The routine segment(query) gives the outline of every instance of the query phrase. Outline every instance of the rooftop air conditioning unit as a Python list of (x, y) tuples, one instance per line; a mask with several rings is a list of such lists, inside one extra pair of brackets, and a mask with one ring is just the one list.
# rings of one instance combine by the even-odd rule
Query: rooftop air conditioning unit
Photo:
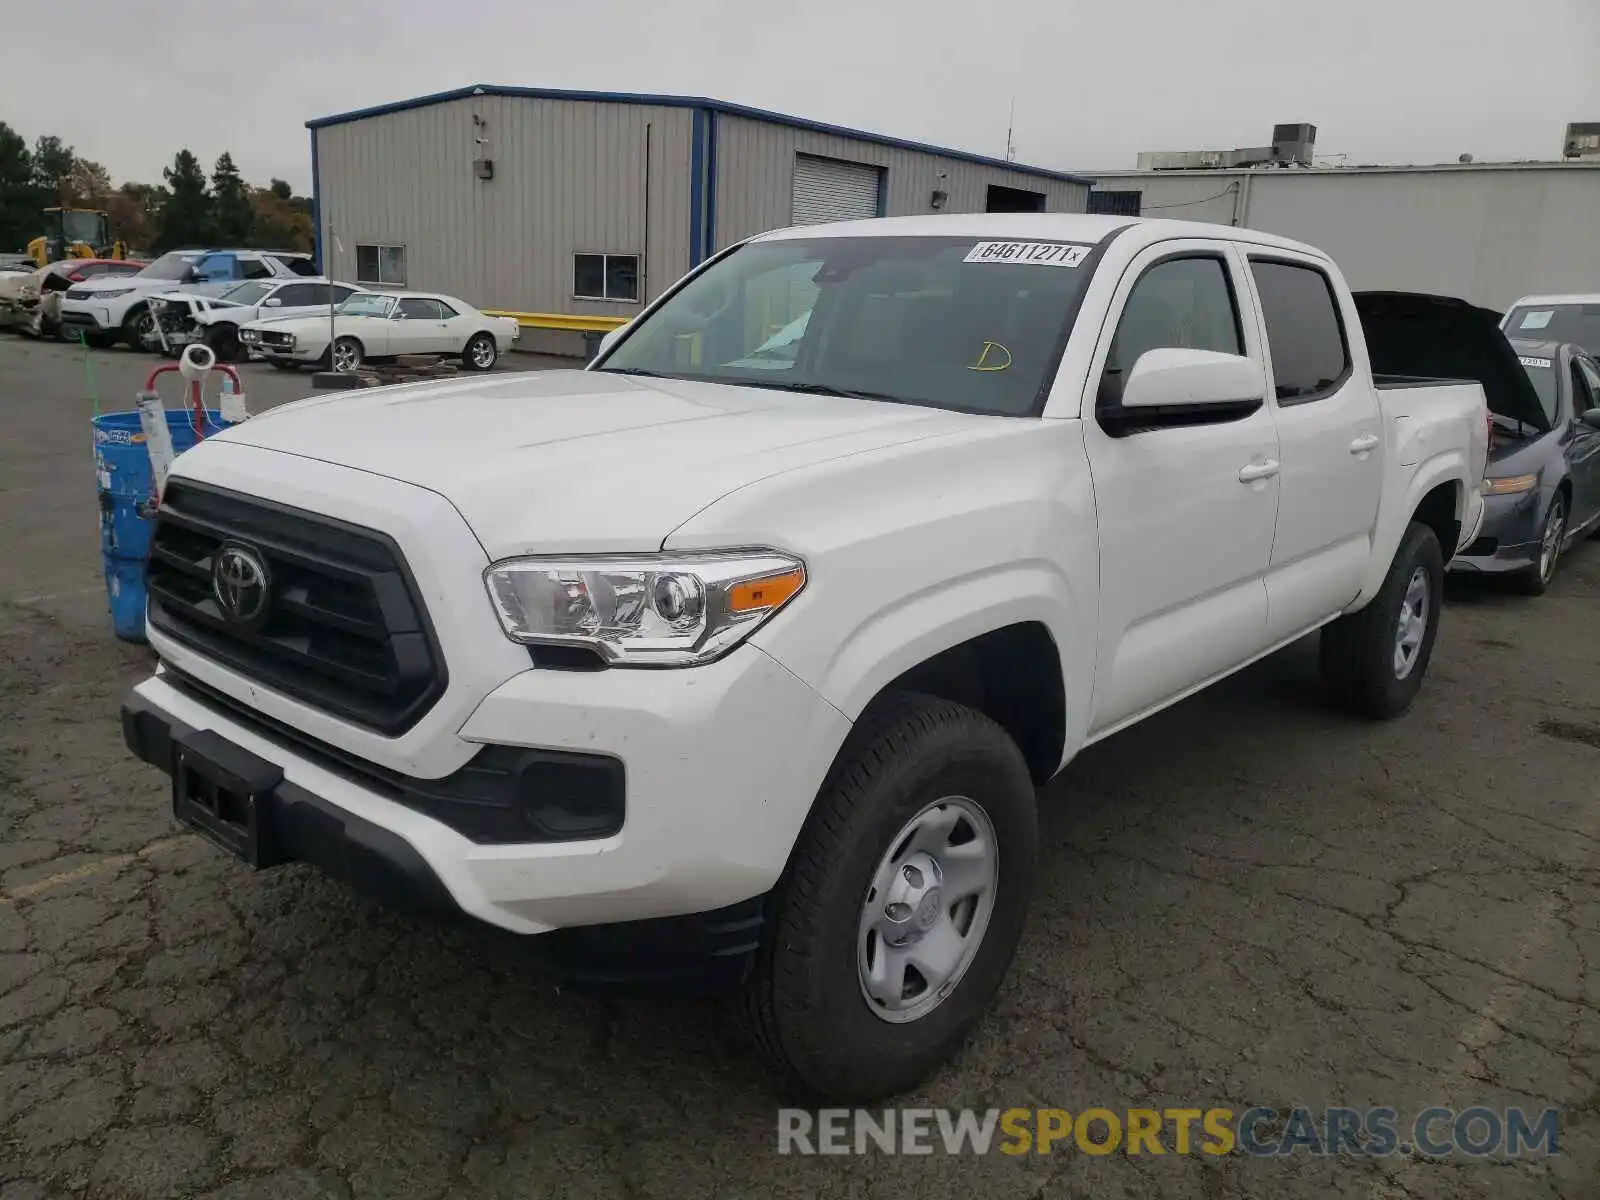
[(1570, 123), (1566, 128), (1563, 152), (1563, 158), (1570, 159), (1600, 160), (1600, 122), (1589, 122), (1585, 123)]

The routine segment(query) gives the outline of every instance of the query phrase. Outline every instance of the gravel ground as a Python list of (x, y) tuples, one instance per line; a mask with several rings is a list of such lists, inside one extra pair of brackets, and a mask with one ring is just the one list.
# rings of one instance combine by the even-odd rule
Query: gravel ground
[[(1454, 587), (1426, 689), (1408, 718), (1378, 727), (1331, 716), (1315, 699), (1312, 640), (1088, 752), (1045, 792), (1040, 888), (1029, 930), (996, 1012), (959, 1059), (906, 1104), (928, 1107), (1390, 1106), (1410, 1114), (1429, 1104), (1561, 1109), (1561, 1154), (1513, 1161), (1146, 1156), (780, 1157), (775, 1152), (779, 1093), (713, 1003), (669, 996), (575, 994), (534, 977), (527, 944), (486, 929), (445, 929), (398, 917), (299, 867), (255, 875), (172, 825), (164, 778), (124, 752), (115, 715), (121, 694), (150, 667), (149, 654), (112, 638), (100, 576), (84, 364), (75, 348), (0, 339), (0, 807), (0, 1200), (63, 1196), (388, 1197), (905, 1197), (1435, 1198), (1600, 1196), (1600, 689), (1599, 542), (1574, 550), (1547, 598), (1523, 601), (1486, 587)], [(90, 358), (103, 406), (129, 398), (153, 360), (114, 350)], [(247, 392), (257, 408), (301, 394), (305, 381), (249, 366)]]

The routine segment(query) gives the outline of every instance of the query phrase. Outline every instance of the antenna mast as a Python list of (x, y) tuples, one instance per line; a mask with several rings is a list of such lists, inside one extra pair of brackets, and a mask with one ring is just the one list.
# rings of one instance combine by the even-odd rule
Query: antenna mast
[(1006, 142), (1005, 161), (1010, 162), (1015, 160), (1015, 146), (1013, 137), (1014, 129), (1015, 105), (1015, 98), (1013, 97), (1010, 104)]

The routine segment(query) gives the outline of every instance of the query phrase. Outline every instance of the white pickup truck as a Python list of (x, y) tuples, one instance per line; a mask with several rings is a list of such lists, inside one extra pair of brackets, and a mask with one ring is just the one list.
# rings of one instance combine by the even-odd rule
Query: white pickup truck
[[(1036, 791), (1084, 748), (1317, 629), (1330, 692), (1373, 718), (1402, 714), (1420, 689), (1439, 624), (1443, 566), (1479, 525), (1491, 391), (1510, 348), (1458, 341), (1419, 296), (1362, 310), (1333, 262), (1312, 247), (1236, 228), (1070, 215), (938, 215), (777, 231), (722, 252), (616, 333), (587, 369), (431, 382), (307, 400), (262, 414), (180, 456), (163, 495), (149, 565), (148, 635), (162, 663), (122, 709), (130, 749), (172, 776), (176, 816), (255, 866), (307, 861), (378, 894), (537, 936), (563, 966), (641, 974), (710, 961), (736, 974), (763, 1047), (818, 1093), (859, 1101), (909, 1088), (950, 1055), (997, 991), (1019, 938), (1034, 878)], [(1460, 363), (1467, 382), (1375, 376), (1366, 332), (1389, 321), (1396, 355)]]

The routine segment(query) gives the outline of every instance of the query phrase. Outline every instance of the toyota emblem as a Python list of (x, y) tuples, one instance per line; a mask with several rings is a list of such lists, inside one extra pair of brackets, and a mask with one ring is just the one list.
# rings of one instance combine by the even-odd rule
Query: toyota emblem
[(265, 564), (257, 552), (248, 547), (237, 544), (226, 544), (217, 552), (212, 569), (212, 591), (223, 615), (232, 623), (247, 624), (258, 621), (266, 611), (270, 590), (270, 578)]

